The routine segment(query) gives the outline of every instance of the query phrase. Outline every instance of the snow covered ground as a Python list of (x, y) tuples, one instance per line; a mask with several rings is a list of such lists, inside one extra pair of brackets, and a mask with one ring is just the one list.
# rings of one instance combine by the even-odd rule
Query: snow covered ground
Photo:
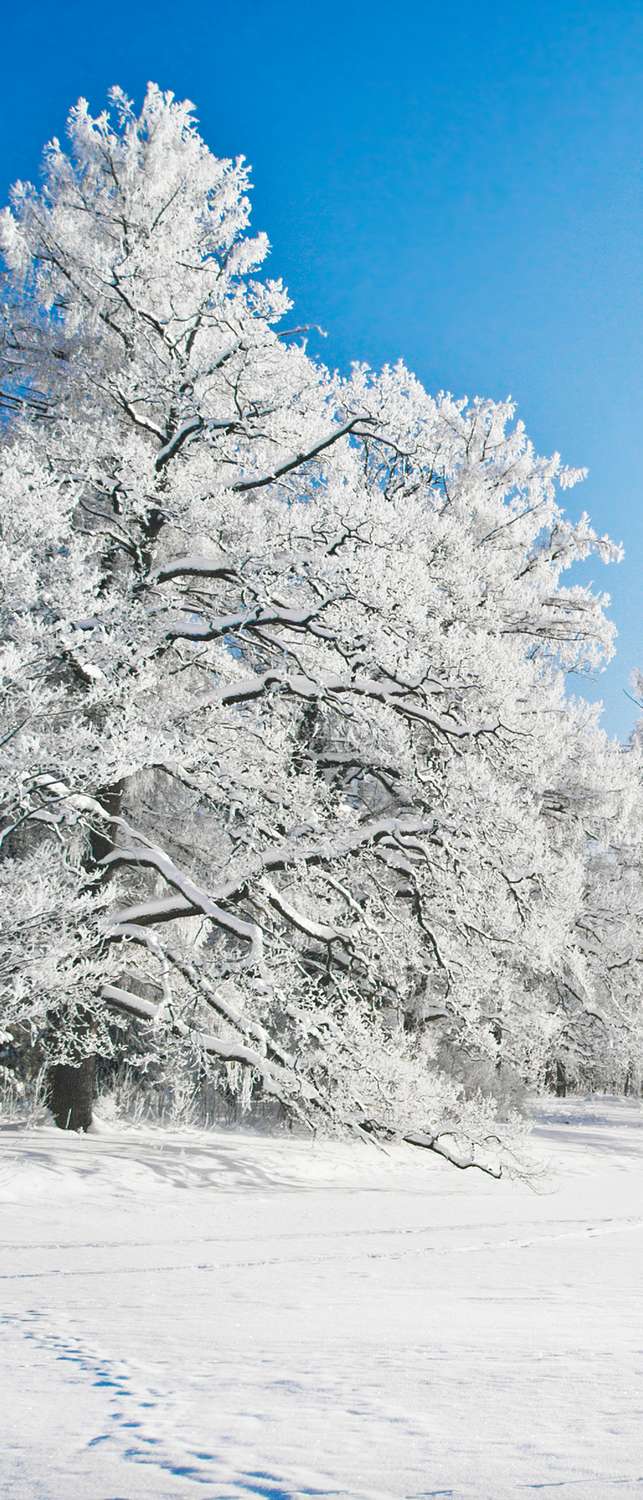
[(161, 1500), (190, 1495), (210, 1498), (334, 1496), (349, 1500), (496, 1500), (558, 1493), (588, 1500), (643, 1494), (643, 1132), (637, 1104), (595, 1100), (551, 1102), (541, 1113), (534, 1143), (553, 1168), (538, 1190), (463, 1173), (408, 1147), (385, 1156), (365, 1146), (224, 1134), (111, 1130), (81, 1139), (49, 1129), (0, 1128), (0, 1471), (2, 1500)]

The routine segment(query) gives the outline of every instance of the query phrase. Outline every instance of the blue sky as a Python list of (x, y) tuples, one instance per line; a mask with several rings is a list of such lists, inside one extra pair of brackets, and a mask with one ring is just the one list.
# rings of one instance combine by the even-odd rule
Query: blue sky
[(566, 462), (590, 467), (589, 481), (569, 495), (569, 511), (588, 509), (597, 528), (624, 542), (627, 560), (617, 568), (588, 565), (581, 576), (611, 593), (620, 639), (617, 659), (596, 683), (572, 678), (573, 689), (605, 700), (607, 728), (624, 737), (637, 712), (624, 694), (632, 667), (643, 662), (643, 480), (640, 466), (643, 322), (643, 210), (641, 194), (643, 46), (643, 8), (638, 0), (488, 3), (461, 0), (458, 8), (431, 0), (337, 4), (214, 0), (94, 5), (26, 0), (3, 21), (0, 72), (0, 201), (16, 177), (36, 177), (42, 143), (62, 132), (67, 108), (83, 93), (97, 109), (114, 81), (139, 100), (148, 78), (196, 102), (205, 138), (218, 155), (245, 154), (254, 166), (254, 225), (267, 229), (273, 248), (270, 273), (284, 275), (302, 321), (320, 322), (329, 334), (318, 350), (330, 365), (404, 359), (431, 389), (514, 398), (539, 451), (560, 450)]

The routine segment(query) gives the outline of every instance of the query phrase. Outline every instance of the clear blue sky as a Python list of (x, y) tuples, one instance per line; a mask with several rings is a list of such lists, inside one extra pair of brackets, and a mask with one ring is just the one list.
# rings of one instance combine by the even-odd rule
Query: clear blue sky
[(318, 352), (332, 365), (403, 358), (431, 389), (514, 398), (539, 451), (561, 450), (566, 463), (590, 467), (590, 480), (569, 496), (571, 512), (588, 509), (596, 526), (626, 544), (626, 563), (608, 570), (594, 562), (583, 574), (611, 593), (621, 640), (616, 661), (596, 684), (574, 679), (575, 688), (605, 700), (607, 728), (625, 736), (636, 714), (624, 693), (632, 666), (643, 663), (643, 485), (642, 471), (643, 219), (641, 192), (643, 9), (639, 0), (462, 1), (458, 6), (423, 0), (315, 4), (313, 0), (192, 0), (187, 4), (25, 0), (11, 6), (0, 30), (0, 201), (15, 177), (36, 177), (41, 146), (53, 133), (62, 134), (67, 107), (83, 93), (97, 110), (114, 81), (139, 100), (148, 78), (196, 102), (205, 138), (218, 155), (245, 154), (255, 168), (254, 221), (272, 241), (271, 272), (283, 275), (294, 296), (299, 320), (320, 322), (329, 332)]

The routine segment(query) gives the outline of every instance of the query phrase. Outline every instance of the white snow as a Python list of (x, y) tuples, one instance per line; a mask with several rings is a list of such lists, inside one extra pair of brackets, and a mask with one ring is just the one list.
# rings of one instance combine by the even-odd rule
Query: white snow
[(534, 1143), (552, 1166), (535, 1191), (524, 1183), (498, 1183), (404, 1147), (385, 1155), (364, 1145), (222, 1133), (103, 1129), (83, 1139), (48, 1128), (0, 1128), (0, 1326), (4, 1354), (0, 1387), (0, 1491), (9, 1500), (154, 1500), (191, 1495), (220, 1500), (251, 1496), (298, 1500), (313, 1494), (351, 1500), (500, 1500), (558, 1493), (583, 1500), (643, 1495), (643, 1137), (639, 1105), (596, 1098), (543, 1105)]

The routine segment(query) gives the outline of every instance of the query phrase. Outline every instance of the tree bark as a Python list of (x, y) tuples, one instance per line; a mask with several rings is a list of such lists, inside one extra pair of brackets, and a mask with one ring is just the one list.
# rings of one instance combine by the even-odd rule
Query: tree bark
[(92, 1123), (92, 1116), (95, 1078), (95, 1056), (88, 1056), (79, 1065), (57, 1064), (50, 1069), (49, 1078), (49, 1104), (56, 1123), (62, 1130), (87, 1131)]

